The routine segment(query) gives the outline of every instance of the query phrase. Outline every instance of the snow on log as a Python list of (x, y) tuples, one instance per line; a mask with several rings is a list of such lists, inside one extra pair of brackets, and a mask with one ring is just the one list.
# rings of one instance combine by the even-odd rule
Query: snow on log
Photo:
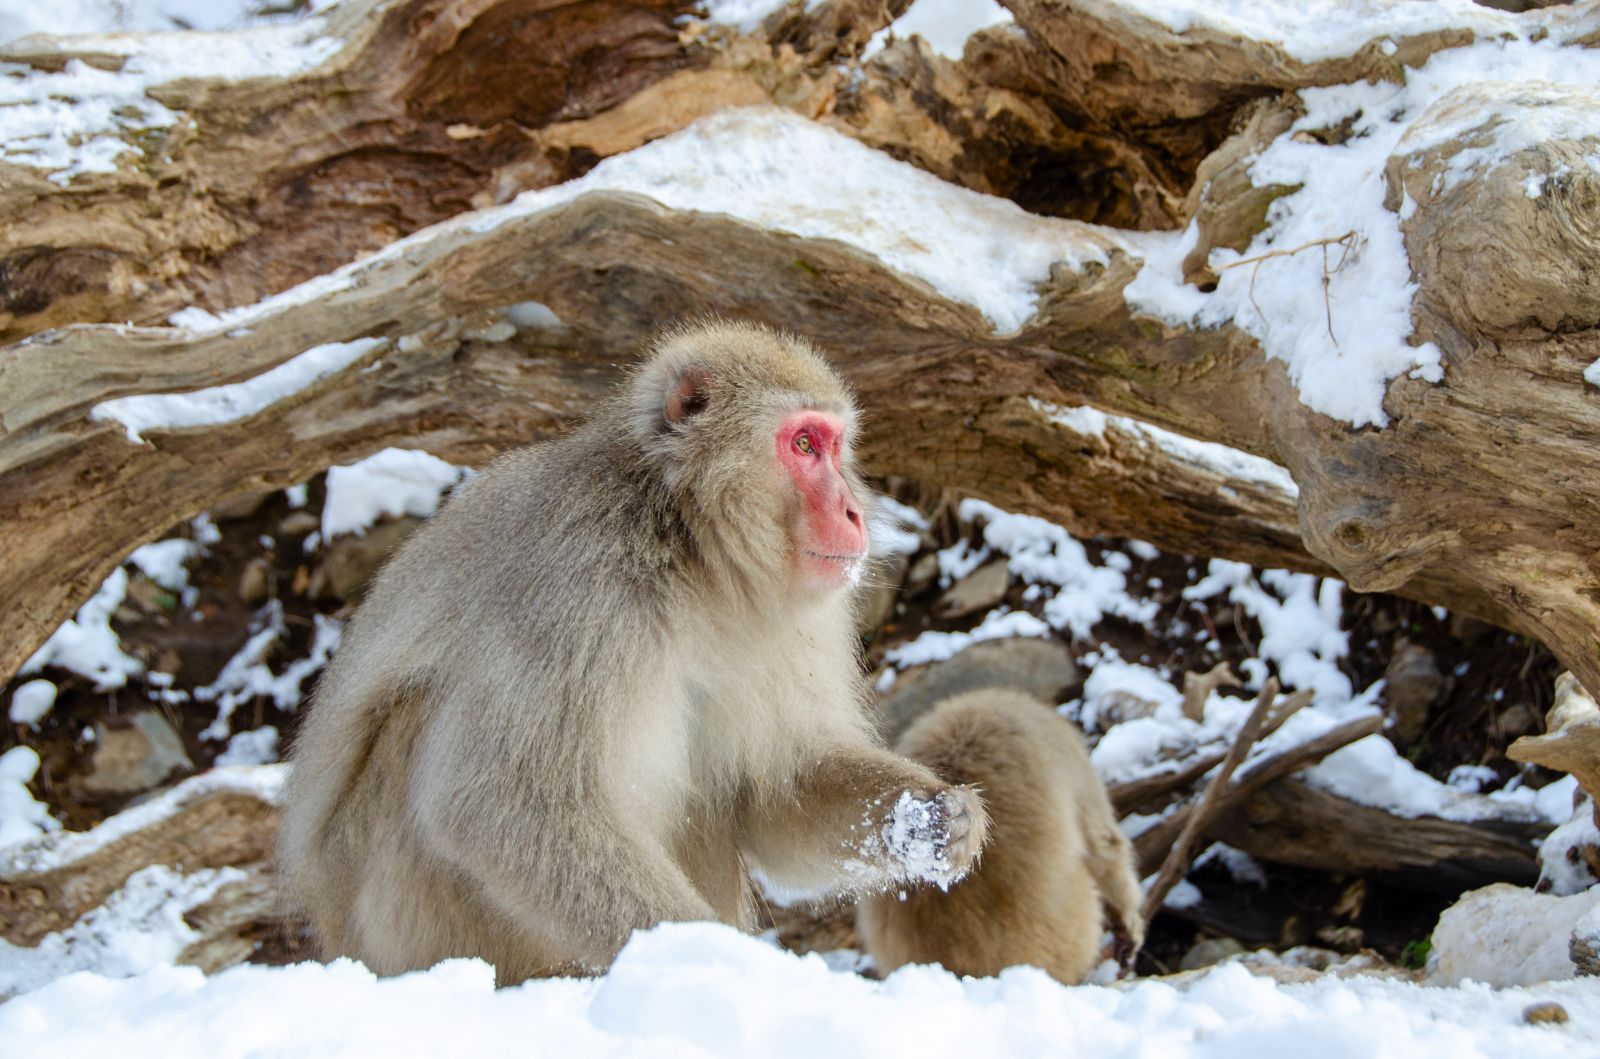
[[(173, 56), (203, 50), (197, 37), (28, 40), (8, 46), (7, 92), (109, 112), (113, 125), (66, 158), (13, 151), (0, 161), (0, 274), (7, 276), (4, 334), (33, 339), (0, 350), (0, 587), (0, 669), (12, 673), (133, 546), (232, 493), (282, 485), (397, 442), (467, 464), (573, 423), (658, 325), (706, 311), (753, 317), (814, 336), (839, 360), (868, 407), (871, 469), (932, 479), (1085, 531), (1124, 532), (1169, 548), (1338, 574), (1358, 590), (1399, 590), (1538, 634), (1591, 689), (1600, 687), (1596, 503), (1580, 474), (1595, 449), (1599, 248), (1592, 223), (1600, 140), (1586, 115), (1600, 68), (1600, 12), (1584, 6), (1511, 15), (1468, 4), (1364, 3), (1364, 16), (1313, 40), (1311, 13), (1264, 27), (1259, 4), (1220, 17), (1202, 5), (1015, 3), (1016, 22), (974, 32), (957, 62), (913, 38), (870, 51), (859, 34), (829, 48), (805, 33), (848, 8), (772, 14), (756, 32), (684, 21), (682, 5), (412, 0), (345, 4), (276, 36), (293, 55), (259, 47), (258, 63), (181, 78)], [(260, 407), (221, 392), (327, 347), (352, 353)], [(243, 417), (143, 418), (129, 441), (116, 401), (180, 393)], [(72, 321), (163, 319), (190, 301), (180, 329), (107, 325), (35, 332)], [(716, 112), (758, 101), (782, 110)], [(1559, 257), (1562, 284), (1539, 280)]]

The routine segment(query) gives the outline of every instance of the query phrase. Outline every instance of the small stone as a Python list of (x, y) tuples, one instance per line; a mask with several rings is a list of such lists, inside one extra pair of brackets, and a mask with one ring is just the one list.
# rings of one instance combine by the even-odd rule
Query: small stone
[(144, 710), (129, 717), (127, 724), (113, 727), (104, 722), (95, 724), (94, 751), (89, 772), (74, 782), (78, 790), (91, 797), (115, 797), (140, 793), (156, 787), (178, 771), (192, 771), (194, 766), (185, 750), (180, 736), (160, 713)]
[(1219, 964), (1246, 951), (1243, 945), (1235, 939), (1230, 937), (1205, 938), (1195, 943), (1183, 956), (1179, 965), (1180, 970), (1194, 970)]
[(1445, 688), (1445, 679), (1431, 652), (1417, 644), (1402, 639), (1385, 672), (1384, 701), (1393, 722), (1394, 736), (1403, 747), (1414, 744), (1424, 731), (1430, 709), (1441, 697)]
[(1029, 638), (983, 641), (965, 648), (952, 658), (901, 674), (880, 701), (879, 711), (885, 737), (891, 744), (905, 728), (940, 701), (954, 695), (981, 688), (997, 687), (1014, 689), (1049, 703), (1060, 702), (1063, 692), (1080, 684), (1082, 677), (1069, 649), (1057, 641)]
[(332, 596), (344, 602), (359, 601), (372, 577), (388, 558), (421, 523), (420, 519), (408, 517), (379, 523), (361, 536), (341, 535), (327, 546), (310, 587), (314, 596)]
[(269, 596), (271, 581), (271, 564), (264, 559), (258, 557), (247, 564), (241, 575), (238, 591), (239, 599), (246, 604), (254, 606), (264, 601)]
[(256, 514), (269, 497), (273, 495), (274, 490), (264, 490), (238, 494), (215, 505), (210, 512), (213, 518), (218, 521), (233, 521), (246, 519)]
[(302, 537), (319, 529), (321, 522), (319, 515), (307, 510), (296, 510), (290, 512), (279, 521), (276, 535), (281, 538), (288, 537)]
[(933, 606), (933, 614), (940, 619), (952, 619), (993, 609), (1002, 600), (1009, 582), (1009, 572), (1006, 560), (1002, 559), (985, 564), (950, 587)]
[(893, 555), (876, 560), (869, 565), (865, 575), (866, 587), (858, 594), (856, 602), (857, 631), (862, 637), (875, 638), (882, 627), (892, 616), (901, 592), (901, 583), (908, 567), (908, 558), (903, 555)]
[(911, 566), (903, 582), (903, 588), (905, 596), (915, 596), (930, 586), (938, 576), (939, 571), (938, 556), (933, 553), (927, 553), (918, 558)]
[(1568, 1022), (1569, 1016), (1565, 1008), (1559, 1003), (1552, 1001), (1541, 1001), (1529, 1005), (1523, 1009), (1522, 1018), (1525, 1023), (1533, 1025), (1542, 1024), (1562, 1024)]
[(1451, 613), (1448, 622), (1448, 629), (1452, 637), (1464, 643), (1469, 643), (1495, 631), (1497, 627), (1467, 614)]

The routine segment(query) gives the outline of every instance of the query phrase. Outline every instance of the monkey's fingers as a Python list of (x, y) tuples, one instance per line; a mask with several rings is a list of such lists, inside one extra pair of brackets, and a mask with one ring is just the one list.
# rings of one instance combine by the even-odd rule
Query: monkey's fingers
[(945, 888), (961, 879), (972, 865), (986, 832), (986, 819), (981, 802), (969, 788), (950, 788), (929, 798), (907, 790), (900, 795), (882, 832), (885, 844), (903, 876), (912, 881), (928, 881)]

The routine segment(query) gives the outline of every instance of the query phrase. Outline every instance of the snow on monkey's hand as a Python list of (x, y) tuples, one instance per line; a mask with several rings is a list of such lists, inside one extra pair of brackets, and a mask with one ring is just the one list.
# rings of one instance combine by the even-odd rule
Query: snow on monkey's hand
[(890, 856), (906, 880), (932, 882), (945, 889), (962, 878), (974, 865), (986, 836), (987, 816), (981, 800), (974, 789), (962, 786), (948, 788), (932, 796), (906, 791), (899, 796), (883, 828), (882, 835)]

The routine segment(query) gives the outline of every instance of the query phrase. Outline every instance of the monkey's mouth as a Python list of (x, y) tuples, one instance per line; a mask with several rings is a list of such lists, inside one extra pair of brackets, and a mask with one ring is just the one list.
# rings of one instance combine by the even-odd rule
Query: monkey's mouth
[(859, 582), (867, 560), (867, 553), (833, 554), (806, 550), (805, 554), (818, 567), (828, 575), (828, 579), (840, 584), (855, 584)]

